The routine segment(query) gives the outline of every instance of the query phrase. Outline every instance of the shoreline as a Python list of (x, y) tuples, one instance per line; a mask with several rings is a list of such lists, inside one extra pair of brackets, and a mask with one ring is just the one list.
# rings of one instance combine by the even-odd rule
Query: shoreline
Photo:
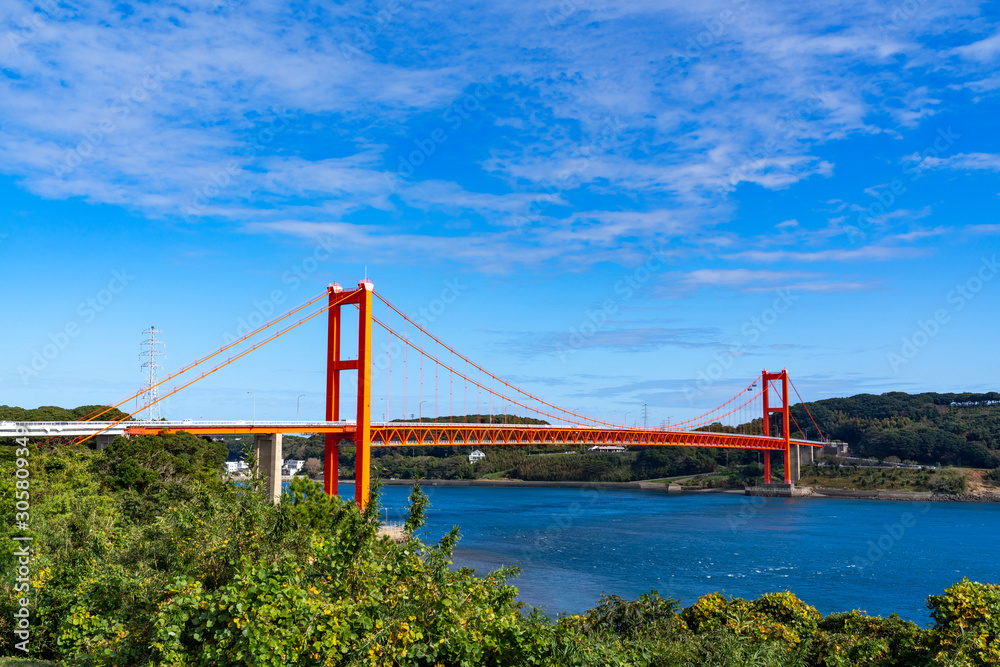
[[(745, 491), (739, 488), (687, 488), (671, 483), (647, 482), (572, 482), (505, 480), (409, 480), (397, 479), (380, 481), (385, 486), (410, 486), (419, 481), (421, 486), (441, 487), (534, 488), (573, 488), (596, 489), (639, 490), (676, 494), (722, 493), (743, 495)], [(879, 500), (888, 501), (921, 502), (1000, 503), (1000, 494), (936, 494), (932, 492), (915, 492), (884, 490), (858, 490), (821, 487), (799, 487), (812, 489), (810, 493), (797, 497), (821, 499)], [(353, 483), (353, 480), (339, 480), (344, 483)]]

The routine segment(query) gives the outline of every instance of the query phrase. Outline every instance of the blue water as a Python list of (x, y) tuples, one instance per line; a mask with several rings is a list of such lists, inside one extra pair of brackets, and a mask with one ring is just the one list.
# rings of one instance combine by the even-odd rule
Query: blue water
[[(930, 503), (827, 499), (761, 499), (732, 494), (668, 494), (652, 491), (525, 488), (423, 487), (431, 501), (424, 539), (432, 542), (457, 524), (463, 537), (454, 555), (455, 564), (486, 572), (502, 565), (519, 565), (524, 571), (512, 583), (520, 589), (520, 599), (553, 615), (561, 611), (580, 612), (590, 608), (602, 594), (615, 594), (631, 600), (652, 589), (691, 605), (699, 596), (715, 591), (750, 599), (767, 592), (789, 590), (824, 613), (859, 609), (882, 616), (895, 612), (924, 626), (931, 622), (924, 600), (963, 578), (1000, 583), (1000, 504)], [(409, 487), (383, 487), (382, 498), (389, 520), (403, 520)], [(341, 484), (341, 494), (352, 497), (352, 486)]]

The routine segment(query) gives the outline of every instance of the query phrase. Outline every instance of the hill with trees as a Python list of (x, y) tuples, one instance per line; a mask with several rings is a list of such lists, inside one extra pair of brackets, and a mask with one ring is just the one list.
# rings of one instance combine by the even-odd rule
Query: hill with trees
[(848, 442), (852, 455), (882, 459), (892, 457), (922, 463), (984, 468), (997, 468), (1000, 464), (1000, 396), (997, 392), (981, 393), (931, 393), (909, 394), (901, 392), (892, 392), (879, 395), (861, 394), (846, 398), (834, 398), (794, 405), (791, 411), (802, 430), (792, 435), (815, 439), (820, 438), (805, 407), (828, 439)]

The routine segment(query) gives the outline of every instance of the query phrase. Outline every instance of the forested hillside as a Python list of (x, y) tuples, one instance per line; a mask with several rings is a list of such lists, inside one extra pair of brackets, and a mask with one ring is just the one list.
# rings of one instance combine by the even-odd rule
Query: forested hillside
[(42, 406), (32, 409), (0, 405), (0, 421), (74, 421), (105, 412), (98, 418), (103, 421), (112, 421), (126, 415), (121, 410), (109, 408), (104, 405), (88, 405), (70, 409), (53, 406)]
[[(846, 398), (828, 399), (807, 403), (808, 409), (827, 438), (848, 442), (853, 455), (884, 459), (893, 456), (918, 462), (989, 468), (1000, 466), (1000, 396), (997, 392), (981, 393), (928, 393), (914, 394), (891, 392), (882, 395), (862, 394)], [(792, 414), (809, 439), (816, 439), (818, 434), (802, 404), (793, 406)]]

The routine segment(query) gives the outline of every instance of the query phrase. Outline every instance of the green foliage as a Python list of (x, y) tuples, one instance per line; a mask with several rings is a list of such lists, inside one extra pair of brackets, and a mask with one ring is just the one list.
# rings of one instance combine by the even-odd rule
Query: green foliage
[(585, 481), (626, 482), (631, 480), (631, 469), (627, 458), (615, 453), (596, 453), (594, 454), (558, 454), (528, 457), (514, 468), (512, 475), (518, 479), (538, 481)]
[(114, 490), (130, 490), (142, 493), (161, 485), (188, 482), (196, 476), (206, 481), (214, 473), (220, 473), (228, 452), (223, 444), (182, 432), (173, 435), (128, 437), (119, 436), (102, 451), (95, 464), (104, 482)]
[(766, 594), (753, 601), (736, 598), (728, 599), (716, 593), (704, 596), (694, 605), (684, 610), (682, 618), (692, 630), (702, 633), (725, 629), (741, 636), (747, 636), (759, 641), (778, 641), (791, 648), (812, 638), (817, 629), (821, 616), (815, 608), (804, 603), (790, 592)]
[(837, 464), (835, 459), (832, 464), (822, 466), (812, 465), (802, 467), (802, 476), (799, 483), (803, 486), (813, 486), (867, 490), (881, 489), (886, 490), (926, 492), (930, 491), (945, 492), (941, 483), (931, 483), (936, 479), (940, 480), (942, 475), (952, 484), (964, 484), (964, 477), (956, 471), (947, 471), (940, 473), (924, 469), (891, 469)]
[[(76, 446), (29, 455), (35, 552), (31, 580), (32, 656), (77, 665), (323, 665), (616, 666), (682, 667), (704, 665), (815, 667), (921, 667), (935, 665), (993, 665), (1000, 659), (1000, 587), (963, 581), (929, 600), (937, 624), (929, 631), (895, 617), (874, 619), (859, 612), (823, 617), (790, 593), (771, 593), (751, 601), (708, 594), (686, 609), (654, 592), (632, 601), (607, 595), (585, 614), (561, 616), (554, 624), (539, 611), (522, 609), (508, 580), (517, 570), (502, 569), (480, 577), (468, 569), (453, 569), (452, 553), (460, 537), (457, 527), (432, 544), (410, 537), (398, 544), (379, 534), (378, 488), (366, 512), (339, 498), (325, 496), (319, 483), (296, 477), (279, 506), (268, 503), (264, 481), (255, 475), (238, 486), (217, 473), (222, 449), (195, 437), (178, 435), (116, 443), (101, 453)], [(20, 594), (9, 580), (0, 582), (0, 655), (14, 655), (12, 618)], [(1, 537), (9, 540), (14, 449), (0, 448)], [(408, 528), (420, 527), (428, 498), (417, 485), (411, 494)], [(15, 568), (10, 549), (0, 553), (5, 572)]]
[[(847, 398), (827, 399), (809, 403), (809, 409), (827, 438), (847, 442), (855, 455), (883, 459), (893, 456), (922, 463), (991, 468), (1000, 466), (1000, 394), (993, 392), (982, 394), (954, 394), (889, 392), (881, 395), (862, 394)], [(799, 425), (805, 427), (805, 437), (816, 439), (818, 434), (803, 406), (799, 404), (790, 408)]]
[(956, 494), (964, 493), (967, 489), (967, 478), (958, 471), (946, 470), (932, 476), (929, 481), (929, 485), (931, 490), (937, 493)]
[(902, 620), (894, 614), (887, 618), (871, 617), (859, 611), (853, 611), (848, 613), (832, 614), (818, 623), (820, 631), (815, 638), (813, 649), (813, 659), (816, 664), (828, 667), (907, 667), (928, 664), (929, 655), (926, 645), (926, 632), (914, 623)]
[(584, 627), (592, 633), (609, 632), (623, 639), (633, 639), (641, 637), (665, 637), (688, 629), (678, 614), (680, 603), (672, 598), (663, 598), (654, 590), (633, 601), (628, 601), (616, 595), (603, 596), (598, 602), (595, 608), (588, 610), (584, 619)]
[(426, 518), (426, 511), (430, 506), (430, 501), (426, 494), (422, 492), (419, 483), (415, 483), (409, 497), (409, 508), (405, 525), (405, 532), (412, 533), (420, 528), (424, 525)]
[(91, 415), (102, 413), (98, 419), (105, 421), (112, 421), (127, 416), (123, 411), (103, 405), (87, 405), (69, 409), (53, 406), (43, 406), (33, 409), (29, 409), (0, 405), (0, 421), (75, 421)]
[(935, 622), (930, 638), (935, 659), (932, 664), (968, 667), (1000, 664), (1000, 585), (973, 582), (964, 577), (962, 581), (945, 590), (943, 595), (930, 595), (927, 603)]
[(648, 447), (639, 449), (632, 467), (636, 479), (653, 479), (712, 472), (716, 469), (716, 456), (714, 450), (698, 448)]

